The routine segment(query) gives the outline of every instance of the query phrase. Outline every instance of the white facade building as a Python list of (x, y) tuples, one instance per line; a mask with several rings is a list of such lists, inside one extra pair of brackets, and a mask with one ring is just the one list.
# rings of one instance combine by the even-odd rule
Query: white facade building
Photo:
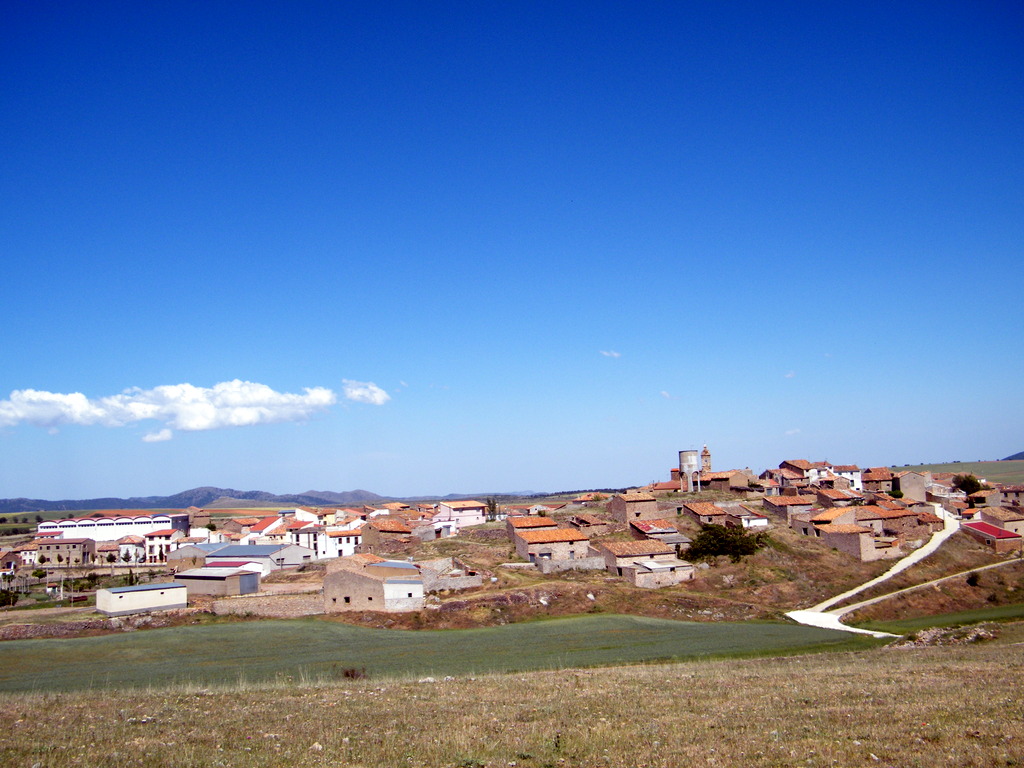
[(92, 516), (45, 521), (38, 524), (37, 535), (56, 534), (63, 538), (89, 538), (96, 542), (116, 541), (128, 535), (141, 536), (160, 530), (175, 529), (187, 537), (189, 530), (189, 517), (187, 513), (158, 513), (142, 515), (118, 515)]

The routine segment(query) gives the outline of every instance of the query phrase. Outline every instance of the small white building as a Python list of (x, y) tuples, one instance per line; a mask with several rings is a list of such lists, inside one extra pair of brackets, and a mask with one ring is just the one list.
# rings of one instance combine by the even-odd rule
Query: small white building
[(98, 590), (96, 594), (96, 610), (109, 616), (117, 616), (154, 611), (181, 609), (187, 607), (187, 588), (182, 584), (174, 582), (160, 583)]

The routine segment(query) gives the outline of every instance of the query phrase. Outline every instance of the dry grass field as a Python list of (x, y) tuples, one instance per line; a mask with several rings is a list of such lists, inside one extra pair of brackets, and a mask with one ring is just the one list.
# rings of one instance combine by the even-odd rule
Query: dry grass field
[(958, 474), (973, 474), (979, 478), (984, 478), (991, 483), (1004, 483), (1015, 484), (1024, 483), (1024, 461), (1017, 460), (1013, 461), (994, 461), (960, 462), (920, 465), (908, 465), (890, 468), (896, 471), (913, 471), (948, 472)]
[(180, 688), (144, 691), (60, 694), (32, 693), (7, 695), (0, 716), (0, 765), (48, 768), (104, 765), (110, 768), (227, 766), (262, 768), (309, 766), (504, 768), (735, 766), (1008, 766), (1024, 765), (1024, 701), (1019, 692), (1024, 673), (1024, 625), (1002, 625), (998, 640), (964, 646), (869, 650), (863, 652), (582, 670), (549, 671), (436, 680), (378, 681), (346, 680), (328, 684), (304, 684), (299, 681), (211, 690)]

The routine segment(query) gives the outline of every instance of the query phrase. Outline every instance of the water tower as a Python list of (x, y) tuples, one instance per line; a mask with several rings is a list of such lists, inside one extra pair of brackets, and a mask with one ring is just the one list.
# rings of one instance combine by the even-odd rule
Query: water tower
[(694, 476), (699, 476), (701, 466), (698, 452), (695, 448), (691, 450), (684, 450), (679, 452), (679, 467), (680, 491), (694, 492)]

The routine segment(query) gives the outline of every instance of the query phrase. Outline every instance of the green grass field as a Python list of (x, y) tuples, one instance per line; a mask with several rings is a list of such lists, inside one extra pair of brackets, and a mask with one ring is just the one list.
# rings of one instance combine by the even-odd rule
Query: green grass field
[(984, 478), (991, 483), (1024, 484), (1024, 461), (983, 461), (981, 462), (964, 462), (937, 464), (912, 465), (892, 467), (893, 471), (904, 471), (908, 470), (938, 472), (949, 472), (957, 474), (972, 474), (979, 478)]
[(868, 629), (896, 634), (909, 634), (922, 629), (937, 627), (962, 626), (981, 622), (998, 621), (1011, 621), (1024, 618), (1024, 602), (987, 608), (895, 621), (857, 623), (856, 626)]
[(522, 623), (481, 629), (437, 631), (401, 631), (369, 629), (318, 619), (193, 626), (86, 638), (10, 641), (0, 644), (0, 691), (45, 691), (164, 686), (172, 684), (220, 685), (279, 680), (341, 679), (346, 669), (364, 670), (371, 679), (389, 679), (615, 665), (726, 656), (755, 656), (870, 647), (878, 643), (844, 633), (781, 623), (693, 623), (629, 616), (598, 615)]

